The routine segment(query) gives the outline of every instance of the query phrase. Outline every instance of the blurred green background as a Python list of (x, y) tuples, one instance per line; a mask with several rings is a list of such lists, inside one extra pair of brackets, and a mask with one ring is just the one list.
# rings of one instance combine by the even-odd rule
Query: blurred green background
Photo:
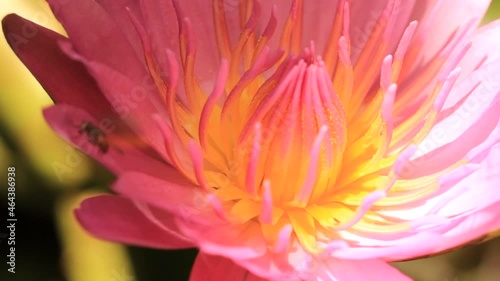
[[(81, 230), (72, 216), (72, 211), (81, 199), (92, 194), (107, 192), (107, 186), (113, 181), (114, 177), (98, 164), (70, 147), (53, 134), (42, 119), (41, 109), (50, 105), (51, 101), (41, 87), (14, 55), (1, 35), (0, 42), (0, 170), (0, 182), (5, 183), (7, 167), (15, 165), (17, 186), (16, 191), (16, 273), (7, 273), (6, 241), (7, 229), (0, 229), (1, 263), (0, 280), (45, 281), (148, 281), (156, 280), (175, 281), (186, 281), (197, 251), (163, 251), (134, 247), (127, 247), (94, 239)], [(500, 281), (500, 238), (475, 246), (470, 246), (447, 254), (425, 259), (394, 264), (417, 281)], [(54, 19), (44, 0), (1, 0), (0, 5), (0, 17), (13, 12), (52, 29), (63, 32), (61, 27)], [(500, 18), (500, 0), (494, 0), (485, 22)], [(79, 162), (75, 168), (59, 176), (53, 170), (62, 165), (70, 166), (71, 161)], [(3, 187), (0, 195), (2, 213), (6, 213), (7, 208), (6, 191)]]

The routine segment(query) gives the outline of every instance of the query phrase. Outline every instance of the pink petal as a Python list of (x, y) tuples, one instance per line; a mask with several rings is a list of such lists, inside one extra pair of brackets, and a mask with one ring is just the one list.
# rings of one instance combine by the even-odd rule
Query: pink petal
[(211, 281), (215, 280), (220, 281), (263, 281), (266, 280), (254, 275), (245, 269), (237, 265), (230, 260), (222, 257), (208, 255), (204, 253), (200, 253), (197, 257), (190, 276), (190, 281)]
[[(23, 62), (38, 80), (44, 88), (57, 103), (62, 103), (81, 108), (89, 112), (96, 118), (113, 118), (115, 115), (110, 104), (104, 97), (93, 79), (82, 64), (67, 57), (60, 49), (58, 41), (68, 41), (64, 37), (52, 31), (24, 19), (16, 15), (12, 14), (7, 16), (3, 20), (3, 30), (9, 44)], [(29, 33), (29, 37), (25, 36)]]
[[(164, 57), (164, 53), (167, 48), (177, 53), (178, 51), (177, 44), (178, 40), (177, 21), (178, 16), (182, 21), (185, 17), (191, 21), (196, 38), (196, 43), (197, 47), (195, 69), (196, 77), (201, 83), (207, 80), (214, 79), (220, 64), (220, 59), (215, 39), (214, 22), (212, 11), (212, 1), (196, 0), (154, 1), (142, 0), (141, 4), (146, 22), (146, 28), (151, 35), (160, 58)], [(172, 2), (178, 2), (180, 9), (177, 15), (172, 7)]]
[(101, 89), (106, 97), (112, 104), (115, 110), (124, 121), (153, 148), (166, 159), (167, 159), (164, 143), (164, 139), (153, 118), (154, 114), (161, 113), (165, 116), (165, 110), (154, 85), (150, 84), (149, 80), (149, 74), (145, 74), (140, 83), (134, 83), (134, 81), (106, 65), (95, 62), (91, 62), (80, 56), (67, 43), (61, 46), (66, 53), (76, 59), (81, 61), (86, 65), (90, 72), (96, 79)]
[[(337, 10), (338, 0), (318, 0), (305, 2), (303, 13), (303, 31), (302, 46), (309, 46), (311, 40), (314, 40), (318, 55), (324, 51), (334, 20), (334, 16)], [(291, 15), (290, 11), (292, 1), (275, 0), (273, 1), (261, 1), (263, 8), (263, 15), (261, 21), (267, 25), (273, 5), (277, 5), (277, 17), (278, 23), (273, 40), (271, 40), (273, 46), (278, 44), (285, 24), (287, 20)]]
[(161, 178), (152, 176), (138, 172), (133, 171), (120, 174), (119, 178), (112, 186), (113, 190), (128, 197), (133, 198), (166, 211), (171, 212), (180, 216), (198, 214), (200, 215), (200, 220), (202, 220), (202, 216), (211, 216), (215, 217), (215, 213), (202, 213), (200, 210), (207, 209), (208, 205), (206, 195), (199, 187), (194, 185), (175, 172), (165, 170), (165, 174)]
[(163, 217), (161, 227), (148, 219), (138, 208), (136, 204), (128, 199), (122, 197), (109, 195), (102, 195), (84, 200), (81, 204), (80, 208), (75, 210), (75, 215), (83, 227), (89, 232), (99, 238), (118, 242), (157, 248), (168, 249), (180, 249), (193, 247), (193, 244), (179, 233), (172, 218)]
[[(323, 52), (326, 46), (333, 23), (335, 14), (339, 0), (319, 0), (315, 1), (305, 2), (304, 8), (303, 31), (302, 46), (308, 46), (310, 41), (314, 40), (316, 48), (319, 54)], [(351, 37), (352, 49), (352, 58), (354, 62), (369, 38), (379, 16), (387, 4), (388, 0), (375, 0), (370, 2), (370, 5), (360, 1), (351, 1), (350, 8), (351, 19), (349, 28)], [(273, 5), (277, 5), (277, 14), (278, 24), (275, 37), (271, 42), (273, 46), (277, 45), (279, 41), (279, 36), (287, 19), (290, 15), (290, 11), (291, 1), (276, 0), (272, 1), (262, 1), (263, 13), (261, 20), (266, 24), (269, 17)], [(415, 6), (421, 6), (415, 4), (415, 0), (409, 1), (400, 1), (396, 11), (397, 17), (396, 27), (390, 43), (391, 49), (395, 48), (404, 30), (410, 21), (410, 16)], [(239, 27), (237, 14), (229, 18), (234, 35), (240, 34), (234, 30)], [(238, 12), (233, 9), (226, 7), (226, 11)]]
[(143, 56), (138, 57), (131, 45), (118, 26), (100, 5), (96, 1), (90, 0), (66, 1), (62, 4), (56, 0), (49, 0), (48, 2), (56, 18), (61, 22), (69, 36), (77, 52), (89, 60), (99, 62), (105, 64), (128, 77), (139, 84), (146, 77), (147, 73), (144, 67)]
[(129, 172), (121, 175), (113, 186), (113, 190), (128, 197), (136, 199), (161, 209), (172, 213), (178, 217), (178, 224), (183, 233), (193, 239), (202, 250), (209, 253), (236, 258), (252, 258), (266, 253), (266, 245), (261, 233), (257, 224), (238, 225), (225, 222), (218, 217), (212, 208), (206, 194), (198, 187), (193, 186), (177, 177), (162, 179), (155, 178), (144, 174)]
[(115, 22), (117, 26), (126, 38), (136, 54), (138, 58), (142, 59), (144, 56), (144, 51), (140, 39), (137, 35), (137, 32), (130, 19), (130, 16), (126, 8), (128, 8), (133, 11), (136, 16), (142, 20), (140, 11), (141, 11), (140, 5), (139, 1), (135, 0), (95, 0), (105, 11), (108, 16)]
[[(351, 26), (349, 27), (351, 36), (352, 50), (352, 54), (351, 59), (356, 63), (357, 58), (365, 45), (372, 35), (373, 28), (376, 27), (378, 18), (389, 1), (387, 0), (377, 0), (375, 1), (370, 1), (369, 5), (362, 1), (352, 1), (351, 16)], [(389, 42), (390, 51), (394, 51), (405, 29), (411, 21), (418, 18), (410, 17), (414, 9), (422, 5), (424, 1), (406, 0), (396, 2), (396, 6), (394, 9), (397, 19), (395, 23), (395, 28)], [(324, 13), (328, 13), (327, 9)]]
[[(152, 52), (163, 74), (169, 73), (168, 63), (167, 63), (165, 54), (167, 49), (177, 54), (179, 60), (180, 62), (179, 35), (179, 30), (177, 17), (173, 6), (172, 1), (142, 1), (134, 1), (137, 7), (126, 6), (131, 10), (131, 14), (138, 18), (141, 24), (148, 34), (152, 47)], [(123, 22), (127, 22), (128, 26), (131, 21), (130, 16), (128, 14), (124, 16)], [(118, 5), (112, 0), (105, 0), (106, 5), (113, 6)], [(133, 29), (131, 35), (136, 37), (137, 40), (138, 34), (136, 28), (132, 26)], [(141, 52), (144, 53), (144, 49), (141, 45)], [(123, 4), (120, 8), (124, 11)]]
[(260, 224), (252, 222), (243, 225), (229, 224), (231, 223), (223, 224), (216, 221), (212, 222), (208, 221), (204, 223), (194, 223), (188, 218), (180, 218), (177, 222), (182, 232), (196, 242), (201, 251), (209, 254), (225, 256), (234, 260), (260, 259), (267, 251), (267, 245), (262, 234)]
[[(302, 269), (297, 268), (297, 263), (291, 262), (290, 256), (295, 254), (285, 252), (278, 254), (274, 254), (269, 252), (264, 255), (251, 259), (233, 259), (234, 262), (252, 272), (256, 275), (260, 276), (269, 280), (276, 280), (299, 281), (300, 274), (297, 273)], [(299, 260), (301, 261), (299, 265), (306, 265), (304, 258), (310, 256), (302, 250), (300, 245), (295, 244), (291, 249), (300, 249)]]
[[(111, 122), (109, 123), (98, 120), (93, 117), (88, 113), (80, 109), (67, 105), (62, 104), (48, 108), (44, 110), (44, 117), (51, 127), (64, 139), (72, 143), (77, 147), (100, 162), (115, 173), (121, 173), (125, 171), (141, 171), (145, 173), (162, 177), (166, 176), (179, 177), (179, 173), (170, 166), (155, 159), (150, 155), (128, 143), (127, 137), (120, 135), (119, 124)], [(109, 149), (105, 152), (98, 146), (90, 142), (88, 136), (80, 131), (83, 122), (90, 122), (95, 126), (100, 128), (103, 132), (108, 140)], [(78, 160), (81, 156), (75, 153), (68, 156), (65, 164), (67, 169), (74, 169), (78, 162)], [(61, 172), (65, 172), (64, 168)], [(114, 140), (117, 142), (110, 142)]]

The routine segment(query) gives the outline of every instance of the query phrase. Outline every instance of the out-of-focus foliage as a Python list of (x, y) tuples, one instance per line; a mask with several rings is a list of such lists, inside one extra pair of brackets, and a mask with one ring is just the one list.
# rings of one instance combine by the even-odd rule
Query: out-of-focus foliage
[[(58, 187), (71, 188), (89, 177), (91, 172), (91, 167), (86, 159), (82, 154), (78, 155), (78, 159), (74, 159), (75, 151), (52, 132), (43, 119), (41, 109), (50, 106), (52, 102), (40, 85), (21, 62), (17, 59), (4, 39), (3, 33), (0, 42), (0, 60), (2, 64), (0, 71), (0, 123), (2, 135), (10, 149), (23, 159), (11, 159), (11, 162), (21, 161), (21, 165), (27, 164), (45, 181), (49, 182), (51, 187)], [(0, 18), (9, 13), (16, 13), (37, 23), (59, 32), (63, 32), (62, 28), (51, 13), (47, 3), (42, 0), (5, 0), (0, 2)]]
[(484, 23), (489, 22), (494, 20), (500, 18), (500, 0), (493, 0), (491, 4), (490, 8), (486, 16), (485, 15)]
[[(124, 246), (101, 241), (91, 237), (81, 229), (74, 218), (72, 211), (83, 197), (80, 192), (94, 182), (104, 183), (102, 175), (107, 175), (83, 154), (74, 149), (53, 133), (42, 117), (42, 109), (52, 105), (52, 101), (36, 80), (14, 54), (4, 39), (3, 33), (0, 40), (0, 171), (7, 171), (7, 167), (16, 166), (16, 233), (16, 274), (8, 273), (5, 266), (0, 273), (0, 280), (56, 280), (79, 281), (89, 280), (104, 281), (121, 281), (133, 277), (129, 257)], [(2, 0), (0, 4), (0, 18), (9, 13), (16, 13), (39, 24), (62, 33), (63, 29), (53, 16), (45, 0)], [(6, 190), (2, 188), (2, 210), (7, 211)], [(6, 172), (1, 172), (0, 181), (5, 182)], [(2, 247), (2, 262), (5, 257)]]
[(59, 200), (54, 213), (56, 217), (59, 233), (61, 243), (64, 250), (61, 254), (61, 260), (64, 270), (66, 276), (69, 281), (107, 281), (114, 280), (118, 281), (125, 280), (133, 280), (134, 275), (131, 270), (130, 262), (127, 253), (124, 248), (120, 245), (96, 239), (85, 233), (73, 217), (73, 211), (85, 197), (91, 196), (96, 194), (84, 194), (76, 196), (67, 196)]

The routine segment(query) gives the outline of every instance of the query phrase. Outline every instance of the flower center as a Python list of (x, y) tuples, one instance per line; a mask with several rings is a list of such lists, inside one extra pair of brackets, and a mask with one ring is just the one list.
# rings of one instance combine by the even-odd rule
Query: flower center
[[(398, 0), (389, 0), (353, 66), (351, 59), (351, 48), (349, 26), (349, 1), (339, 1), (331, 32), (321, 57), (315, 55), (315, 41), (308, 48), (302, 49), (303, 0), (293, 1), (289, 17), (283, 25), (278, 48), (274, 52), (268, 47), (278, 27), (275, 6), (262, 32), (257, 32), (261, 14), (260, 1), (243, 1), (248, 5), (240, 5), (241, 34), (231, 45), (223, 0), (215, 0), (213, 8), (215, 30), (221, 63), (212, 92), (208, 95), (202, 90), (194, 76), (196, 44), (190, 20), (181, 16), (182, 12), (174, 0), (179, 20), (180, 57), (184, 80), (179, 80), (179, 67), (175, 52), (167, 51), (169, 73), (167, 81), (162, 79), (145, 32), (136, 19), (132, 18), (145, 45), (146, 61), (153, 78), (166, 104), (171, 126), (164, 126), (169, 162), (206, 191), (214, 208), (225, 219), (236, 224), (259, 223), (270, 247), (278, 251), (287, 245), (293, 233), (307, 251), (316, 252), (326, 249), (342, 237), (342, 231), (348, 229), (378, 232), (408, 230), (410, 225), (389, 221), (378, 214), (373, 206), (393, 206), (421, 198), (435, 191), (435, 175), (421, 179), (399, 179), (406, 164), (415, 152), (415, 147), (406, 143), (418, 144), (429, 131), (460, 71), (453, 71), (468, 47), (453, 58), (439, 75), (434, 90), (409, 120), (392, 120), (413, 90), (419, 91), (429, 82), (428, 78), (407, 87), (409, 93), (395, 102), (396, 85), (401, 75), (402, 64), (416, 28), (416, 21), (407, 27), (393, 56), (387, 54), (390, 48), (388, 40), (394, 30)], [(445, 60), (435, 59), (429, 72), (437, 75)], [(177, 94), (182, 82), (184, 95)], [(389, 188), (393, 194), (388, 197)]]
[(233, 163), (242, 163), (247, 169), (244, 174), (237, 170), (230, 170), (232, 181), (241, 186), (245, 186), (247, 193), (253, 196), (264, 193), (264, 182), (269, 183), (273, 202), (282, 207), (292, 206), (303, 207), (328, 192), (339, 171), (345, 140), (345, 112), (333, 89), (324, 64), (319, 57), (316, 61), (307, 49), (302, 57), (292, 58), (281, 67), (286, 68), (279, 83), (260, 100), (251, 100), (250, 111), (242, 132), (239, 136), (233, 155)]

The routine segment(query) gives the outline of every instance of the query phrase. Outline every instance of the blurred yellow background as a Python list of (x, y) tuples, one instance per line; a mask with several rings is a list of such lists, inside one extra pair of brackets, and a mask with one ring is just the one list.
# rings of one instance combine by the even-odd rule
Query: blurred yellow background
[[(72, 210), (83, 197), (100, 192), (106, 192), (106, 188), (114, 177), (97, 164), (72, 148), (56, 136), (45, 123), (40, 111), (53, 103), (42, 88), (12, 52), (2, 36), (0, 40), (0, 60), (2, 64), (0, 70), (0, 169), (6, 171), (8, 166), (15, 166), (17, 171), (16, 210), (19, 220), (16, 231), (18, 247), (15, 276), (2, 269), (0, 273), (0, 280), (97, 281), (167, 280), (171, 281), (186, 280), (196, 251), (158, 251), (121, 245), (95, 240), (82, 231), (73, 218)], [(500, 281), (500, 238), (495, 240), (436, 257), (396, 264), (403, 271), (419, 281)], [(62, 28), (52, 15), (44, 0), (1, 0), (0, 5), (0, 16), (15, 13), (62, 33)], [(70, 157), (79, 157), (81, 164), (61, 176), (54, 171), (57, 167), (71, 161)], [(500, 0), (495, 0), (484, 22), (500, 17)], [(0, 182), (5, 182), (5, 172), (0, 174)], [(2, 209), (6, 201), (2, 192)]]

